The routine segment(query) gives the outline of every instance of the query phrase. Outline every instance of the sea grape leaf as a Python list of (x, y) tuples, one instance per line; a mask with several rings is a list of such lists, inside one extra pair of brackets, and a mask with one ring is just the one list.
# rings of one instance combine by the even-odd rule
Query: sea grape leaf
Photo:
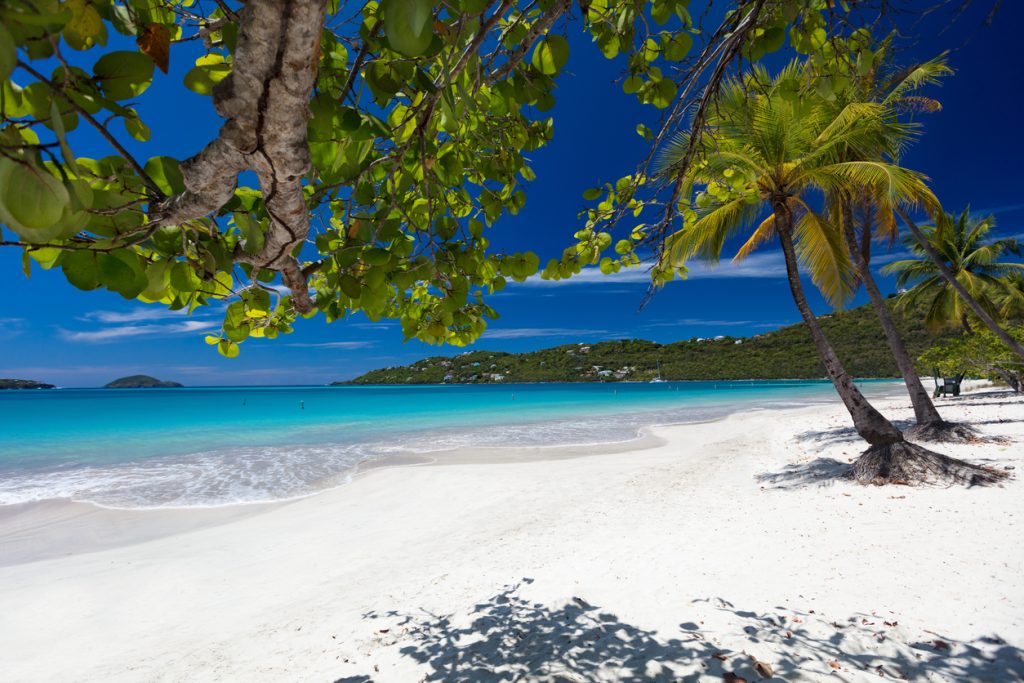
[(567, 63), (569, 52), (569, 46), (567, 41), (563, 36), (551, 35), (540, 41), (535, 48), (530, 62), (537, 70), (546, 75), (556, 75)]
[(418, 57), (426, 52), (433, 38), (432, 26), (433, 8), (430, 0), (383, 0), (384, 30), (389, 44), (394, 50), (410, 57)]
[(136, 52), (122, 51), (114, 51), (102, 56), (97, 62), (93, 70), (101, 88), (106, 96), (115, 100), (123, 100), (138, 96), (148, 88), (152, 81), (153, 63), (147, 56)]
[(185, 190), (183, 178), (178, 161), (170, 157), (160, 156), (148, 159), (143, 169), (157, 185), (162, 192), (169, 196), (181, 193)]
[(63, 230), (60, 220), (71, 199), (66, 187), (50, 174), (26, 163), (5, 160), (0, 165), (0, 219), (24, 239), (31, 242), (44, 242), (58, 236)]

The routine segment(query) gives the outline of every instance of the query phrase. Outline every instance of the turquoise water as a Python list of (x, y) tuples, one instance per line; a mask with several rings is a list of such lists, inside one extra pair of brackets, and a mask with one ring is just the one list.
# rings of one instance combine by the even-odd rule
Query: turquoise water
[[(78, 389), (0, 392), (0, 504), (62, 498), (115, 507), (209, 506), (293, 498), (345, 483), (358, 462), (405, 454), (475, 446), (502, 447), (604, 443), (631, 439), (645, 425), (712, 419), (744, 408), (835, 400), (830, 384), (823, 382), (666, 382), (662, 383), (296, 387), (251, 387), (130, 390)], [(887, 382), (871, 385), (877, 392), (893, 386)]]

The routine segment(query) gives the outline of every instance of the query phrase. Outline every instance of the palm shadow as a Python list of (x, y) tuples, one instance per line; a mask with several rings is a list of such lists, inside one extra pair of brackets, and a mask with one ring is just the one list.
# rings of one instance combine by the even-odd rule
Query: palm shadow
[(783, 489), (794, 489), (812, 485), (824, 486), (849, 477), (851, 470), (851, 465), (831, 458), (822, 457), (807, 463), (786, 465), (780, 472), (766, 472), (755, 475), (755, 480), (763, 484), (768, 488)]
[[(870, 614), (851, 617), (840, 623), (818, 614), (779, 607), (771, 615), (742, 610), (721, 599), (694, 601), (727, 618), (728, 633), (690, 622), (678, 624), (678, 632), (667, 636), (626, 622), (578, 597), (557, 608), (522, 598), (519, 584), (507, 587), (475, 607), (466, 617), (395, 613), (368, 614), (366, 618), (398, 620), (400, 654), (426, 666), (425, 680), (479, 683), (520, 680), (555, 681), (622, 681), (626, 683), (722, 680), (807, 680), (856, 670), (910, 681), (999, 681), (1024, 680), (1024, 654), (995, 636), (961, 644), (929, 631), (912, 639), (898, 624)], [(755, 651), (770, 661), (761, 663), (746, 653)]]

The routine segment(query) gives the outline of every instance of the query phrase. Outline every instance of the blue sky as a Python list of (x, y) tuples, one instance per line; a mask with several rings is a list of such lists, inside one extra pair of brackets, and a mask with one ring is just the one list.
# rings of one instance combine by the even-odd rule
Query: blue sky
[[(407, 363), (428, 355), (460, 353), (463, 349), (430, 347), (414, 340), (404, 344), (397, 323), (371, 323), (360, 315), (328, 326), (320, 319), (297, 322), (295, 334), (272, 341), (252, 340), (244, 344), (239, 359), (224, 359), (202, 341), (206, 331), (217, 326), (218, 311), (187, 316), (123, 299), (106, 291), (81, 292), (65, 282), (58, 271), (34, 270), (30, 280), (22, 275), (20, 252), (6, 247), (0, 254), (0, 286), (7, 294), (0, 312), (0, 376), (35, 379), (65, 386), (97, 386), (125, 374), (144, 373), (194, 386), (220, 384), (318, 384), (351, 377), (375, 367)], [(517, 352), (570, 342), (637, 337), (663, 342), (722, 334), (744, 337), (799, 320), (790, 297), (779, 252), (766, 249), (738, 268), (725, 263), (716, 269), (695, 266), (688, 281), (671, 283), (640, 311), (646, 287), (642, 270), (610, 278), (588, 275), (562, 283), (531, 282), (510, 287), (490, 300), (501, 316), (474, 347)], [(979, 10), (940, 36), (938, 20), (917, 30), (924, 36), (903, 61), (951, 49), (950, 63), (958, 72), (933, 94), (943, 101), (944, 111), (923, 118), (924, 135), (904, 163), (929, 175), (940, 199), (949, 210), (959, 211), (969, 202), (976, 211), (996, 213), (1002, 234), (1024, 233), (1022, 105), (1016, 74), (1020, 64), (1018, 27), (1024, 22), (1024, 6), (1004, 2), (994, 26), (979, 29), (965, 46), (959, 47), (980, 22)], [(501, 220), (488, 234), (497, 249), (537, 251), (544, 262), (570, 243), (585, 188), (629, 173), (645, 150), (634, 130), (637, 121), (655, 122), (653, 115), (622, 94), (614, 80), (622, 64), (606, 62), (584, 36), (570, 34), (572, 53), (567, 73), (560, 78), (554, 143), (532, 154), (538, 178), (528, 189), (528, 203), (519, 216)], [(154, 134), (149, 144), (132, 143), (131, 151), (144, 159), (162, 153), (186, 159), (210, 139), (219, 124), (207, 98), (194, 95), (179, 85), (192, 60), (188, 46), (173, 53), (171, 74), (158, 76), (137, 107)], [(87, 153), (110, 154), (102, 141), (82, 130), (76, 132)], [(826, 313), (829, 307), (814, 294), (814, 309)]]

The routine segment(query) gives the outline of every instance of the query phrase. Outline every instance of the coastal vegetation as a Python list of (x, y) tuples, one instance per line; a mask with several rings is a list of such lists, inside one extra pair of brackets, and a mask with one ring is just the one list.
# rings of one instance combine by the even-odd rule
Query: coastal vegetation
[[(988, 377), (1004, 383), (1016, 392), (1020, 392), (1024, 386), (1024, 363), (998, 338), (988, 330), (982, 330), (976, 333), (965, 333), (949, 339), (926, 350), (919, 358), (922, 366), (934, 368), (943, 376), (954, 376), (959, 374)], [(1016, 340), (1024, 342), (1024, 327), (1018, 325), (1008, 330)]]
[[(719, 336), (661, 344), (639, 339), (567, 344), (526, 353), (510, 353), (476, 350), (455, 356), (434, 356), (409, 365), (373, 370), (345, 383), (374, 384), (648, 381), (659, 375), (665, 380), (821, 379), (827, 375), (805, 326), (797, 323), (750, 337)], [(899, 377), (899, 370), (890, 353), (877, 343), (883, 332), (871, 307), (866, 305), (843, 312), (819, 317), (819, 323), (845, 365), (855, 377)], [(924, 327), (919, 312), (912, 309), (892, 312), (900, 334), (915, 357), (940, 342), (956, 339), (956, 332), (949, 330), (933, 333)], [(931, 366), (921, 363), (921, 370), (929, 374)]]
[(182, 388), (182, 384), (170, 381), (162, 381), (150, 376), (144, 375), (133, 375), (117, 379), (105, 385), (105, 388)]
[(32, 380), (14, 379), (0, 379), (0, 390), (9, 389), (17, 390), (22, 389), (52, 389), (57, 388), (53, 385)]

